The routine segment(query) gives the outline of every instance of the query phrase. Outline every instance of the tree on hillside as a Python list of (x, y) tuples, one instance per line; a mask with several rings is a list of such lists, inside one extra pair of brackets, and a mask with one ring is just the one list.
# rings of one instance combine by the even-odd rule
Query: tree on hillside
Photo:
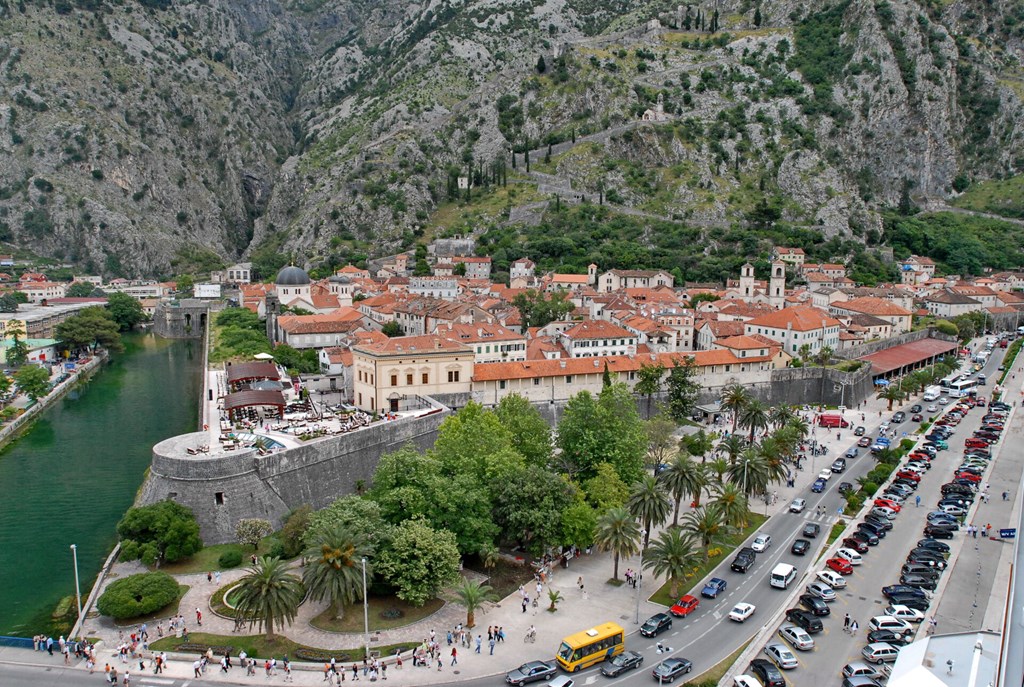
[(49, 374), (47, 370), (36, 365), (29, 365), (21, 368), (15, 374), (15, 380), (20, 391), (29, 397), (32, 401), (37, 401), (48, 393), (49, 389)]
[(303, 584), (313, 600), (327, 602), (330, 617), (337, 619), (343, 617), (345, 607), (362, 598), (363, 567), (362, 560), (367, 558), (366, 571), (368, 581), (372, 579), (373, 567), (369, 559), (373, 552), (364, 535), (353, 531), (338, 522), (308, 533), (310, 545), (304, 554), (308, 562), (303, 572)]
[(240, 580), (235, 595), (235, 606), (238, 619), (248, 620), (249, 626), (258, 625), (260, 631), (266, 630), (266, 640), (273, 641), (275, 627), (282, 629), (294, 621), (303, 596), (303, 590), (299, 578), (287, 572), (287, 564), (279, 558), (261, 557), (257, 561)]
[(115, 528), (122, 541), (121, 560), (142, 559), (144, 563), (151, 564), (157, 561), (172, 563), (191, 556), (203, 547), (199, 534), (199, 526), (192, 511), (188, 508), (172, 501), (166, 500), (153, 504), (129, 509)]
[(629, 557), (635, 555), (639, 550), (641, 531), (635, 520), (626, 508), (618, 507), (610, 510), (599, 518), (595, 538), (595, 544), (599, 550), (613, 552), (613, 579), (618, 580), (619, 561), (623, 557)]
[(138, 300), (124, 293), (111, 293), (107, 298), (107, 310), (121, 331), (127, 331), (148, 319)]
[(188, 273), (177, 277), (175, 281), (175, 292), (181, 297), (188, 298), (192, 297), (194, 291), (195, 281), (194, 277)]
[(82, 298), (91, 296), (95, 289), (92, 283), (76, 281), (69, 286), (66, 291), (66, 297), (73, 298)]
[(117, 352), (124, 350), (117, 324), (106, 310), (101, 307), (90, 307), (79, 312), (57, 325), (55, 332), (57, 339), (70, 350), (86, 350), (91, 351), (98, 347), (103, 347), (110, 351)]

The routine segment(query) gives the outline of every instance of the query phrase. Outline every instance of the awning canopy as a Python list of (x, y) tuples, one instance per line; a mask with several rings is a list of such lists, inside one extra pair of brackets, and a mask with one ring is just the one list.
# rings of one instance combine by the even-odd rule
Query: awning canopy
[(857, 359), (870, 363), (872, 367), (871, 373), (875, 376), (898, 372), (904, 368), (915, 366), (945, 354), (955, 351), (958, 347), (958, 343), (931, 338), (925, 338), (920, 340), (888, 348), (869, 355), (863, 356)]
[(229, 394), (224, 397), (224, 408), (230, 413), (242, 408), (266, 406), (275, 407), (282, 411), (286, 404), (283, 394), (279, 391), (263, 390), (247, 390)]
[(235, 384), (241, 382), (260, 380), (280, 380), (280, 375), (276, 365), (266, 362), (246, 362), (242, 363), (234, 363), (229, 365), (226, 370), (228, 384)]

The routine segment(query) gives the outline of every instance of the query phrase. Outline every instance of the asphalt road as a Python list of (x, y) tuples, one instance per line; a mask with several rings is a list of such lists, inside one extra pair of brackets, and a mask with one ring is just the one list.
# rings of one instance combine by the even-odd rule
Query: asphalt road
[[(883, 586), (899, 583), (900, 571), (907, 555), (923, 535), (926, 517), (941, 497), (940, 486), (952, 479), (954, 470), (962, 460), (964, 439), (979, 427), (984, 409), (974, 408), (955, 429), (956, 433), (949, 440), (950, 450), (938, 452), (932, 468), (923, 477), (915, 495), (921, 495), (921, 507), (916, 508), (912, 496), (893, 522), (894, 527), (880, 543), (863, 555), (863, 564), (854, 567), (852, 575), (847, 576), (847, 588), (837, 591), (837, 600), (830, 603), (831, 615), (823, 618), (824, 631), (814, 635), (816, 648), (809, 652), (793, 651), (801, 666), (784, 674), (791, 684), (806, 685), (841, 685), (841, 669), (848, 662), (862, 659), (860, 652), (867, 642), (868, 622), (872, 616), (882, 615), (888, 603), (880, 591)], [(984, 371), (990, 381), (980, 394), (987, 396), (992, 389), (1005, 351), (997, 348), (994, 359), (989, 361)], [(846, 613), (859, 623), (859, 634), (854, 636), (843, 631), (843, 621)], [(965, 535), (963, 528), (952, 540), (944, 540), (955, 547)], [(772, 641), (783, 641), (778, 637), (776, 626)], [(902, 426), (916, 428), (916, 424), (908, 421)], [(937, 608), (938, 600), (933, 600), (929, 609)], [(904, 404), (905, 408), (920, 401), (914, 400)], [(1014, 415), (1013, 422), (1021, 421)]]

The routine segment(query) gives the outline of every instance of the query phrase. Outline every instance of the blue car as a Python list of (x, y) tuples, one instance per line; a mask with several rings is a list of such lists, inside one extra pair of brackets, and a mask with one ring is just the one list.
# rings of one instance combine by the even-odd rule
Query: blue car
[(826, 486), (826, 481), (822, 478), (817, 478), (812, 486), (812, 492), (817, 493), (823, 492)]
[(718, 594), (726, 589), (727, 583), (724, 579), (718, 578), (711, 578), (701, 591), (701, 596), (707, 598), (717, 598)]

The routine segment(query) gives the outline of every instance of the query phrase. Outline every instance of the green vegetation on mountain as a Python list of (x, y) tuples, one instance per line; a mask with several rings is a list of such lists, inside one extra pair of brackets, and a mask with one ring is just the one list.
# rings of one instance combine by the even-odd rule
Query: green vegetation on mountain
[(1017, 269), (1024, 264), (1024, 228), (1016, 224), (988, 218), (950, 213), (938, 213), (911, 217), (890, 216), (886, 218), (886, 239), (893, 247), (896, 257), (906, 257), (911, 254), (927, 255), (938, 261), (940, 269), (945, 273), (968, 275), (980, 275), (986, 267), (1001, 270)]
[(951, 201), (954, 206), (975, 211), (989, 213), (1011, 218), (1024, 218), (1024, 174), (1007, 178), (988, 180), (970, 185), (962, 195)]

